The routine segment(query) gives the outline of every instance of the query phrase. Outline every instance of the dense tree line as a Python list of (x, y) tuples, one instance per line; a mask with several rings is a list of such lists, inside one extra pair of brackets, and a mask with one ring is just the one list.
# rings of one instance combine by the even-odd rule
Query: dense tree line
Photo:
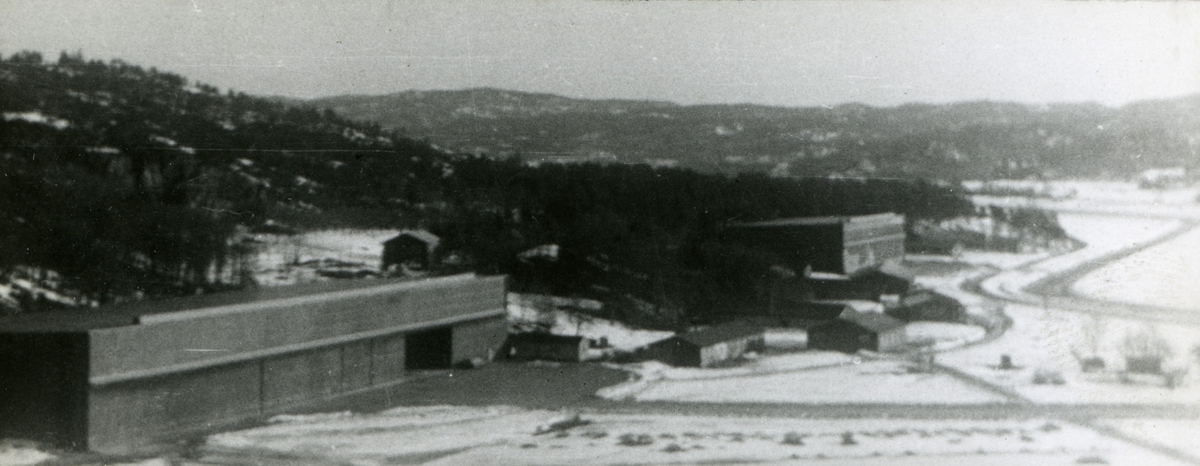
[[(517, 157), (501, 159), (445, 154), (423, 143), (400, 138), (373, 125), (349, 122), (328, 111), (291, 107), (276, 101), (227, 92), (174, 75), (115, 61), (104, 63), (65, 53), (52, 64), (33, 53), (19, 53), (0, 61), (0, 109), (6, 116), (0, 131), (0, 251), (0, 270), (24, 264), (56, 270), (87, 296), (123, 295), (139, 289), (151, 293), (187, 292), (235, 277), (242, 252), (235, 233), (271, 219), (301, 229), (333, 227), (426, 227), (440, 235), (452, 267), (516, 275), (515, 285), (564, 292), (608, 292), (613, 299), (635, 298), (669, 321), (729, 303), (771, 270), (774, 259), (762, 250), (720, 243), (716, 235), (726, 223), (794, 216), (902, 213), (913, 219), (939, 220), (973, 212), (970, 203), (950, 187), (918, 180), (773, 178), (758, 174), (720, 175), (636, 165), (527, 165)], [(565, 253), (552, 272), (530, 272), (517, 253), (542, 244), (559, 244)]]

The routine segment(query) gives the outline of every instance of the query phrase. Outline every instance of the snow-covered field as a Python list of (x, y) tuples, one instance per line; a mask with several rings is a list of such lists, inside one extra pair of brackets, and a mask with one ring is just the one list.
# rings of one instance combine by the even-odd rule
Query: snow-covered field
[(1200, 190), (1200, 186), (1194, 186), (1160, 190), (1142, 189), (1132, 182), (1090, 181), (1007, 181), (1008, 186), (1039, 189), (1060, 197), (1054, 199), (1013, 196), (976, 195), (971, 198), (979, 204), (1013, 207), (1030, 206), (1059, 211), (1069, 211), (1141, 217), (1173, 217), (1200, 218), (1200, 205), (1197, 201)]
[(989, 421), (853, 419), (835, 420), (581, 413), (579, 425), (568, 429), (547, 431), (546, 427), (573, 417), (562, 413), (499, 406), (402, 408), (374, 414), (297, 417), (263, 427), (211, 436), (198, 460), (217, 463), (234, 457), (252, 461), (254, 457), (288, 460), (301, 464), (343, 464), (366, 465), (415, 464), (437, 465), (644, 464), (779, 464), (816, 459), (823, 464), (1064, 464), (1100, 460), (1113, 464), (1154, 465), (1181, 464), (1162, 456), (1104, 436), (1084, 427), (1050, 420)]
[(982, 287), (992, 294), (1026, 302), (1038, 302), (1039, 298), (1024, 292), (1024, 288), (1052, 275), (1066, 272), (1091, 261), (1098, 260), (1123, 250), (1145, 244), (1170, 233), (1182, 226), (1179, 220), (1144, 218), (1132, 218), (1104, 215), (1080, 214), (1059, 214), (1059, 222), (1069, 235), (1086, 243), (1082, 249), (1005, 271), (981, 283)]
[(1104, 425), (1114, 428), (1124, 434), (1137, 439), (1164, 445), (1191, 455), (1200, 458), (1200, 442), (1196, 442), (1200, 437), (1200, 421), (1192, 420), (1141, 419), (1110, 419), (1102, 421)]
[[(1095, 318), (1077, 313), (1044, 309), (1032, 306), (1010, 305), (1004, 311), (1013, 319), (1013, 326), (999, 339), (979, 345), (939, 354), (938, 362), (954, 367), (995, 385), (1012, 389), (1026, 398), (1036, 402), (1057, 403), (1200, 403), (1200, 379), (1191, 348), (1200, 343), (1200, 329), (1186, 326), (1142, 323), (1125, 319)], [(1118, 374), (1124, 367), (1127, 341), (1140, 335), (1156, 335), (1169, 349), (1169, 357), (1163, 362), (1165, 370), (1189, 370), (1180, 387), (1168, 388), (1161, 376), (1136, 377), (1123, 380)], [(1105, 370), (1095, 373), (1082, 372), (1081, 357), (1097, 356), (1105, 361)], [(1004, 370), (999, 367), (1003, 355), (1009, 356), (1016, 368)], [(1054, 373), (1063, 380), (1061, 385), (1053, 383)], [(1035, 383), (1040, 372), (1047, 383)]]
[(764, 357), (740, 367), (724, 369), (698, 369), (670, 368), (652, 362), (626, 366), (637, 373), (641, 379), (599, 391), (601, 397), (644, 401), (710, 402), (729, 403), (873, 403), (951, 404), (1005, 402), (1004, 397), (970, 385), (946, 374), (917, 372), (909, 362), (898, 360), (870, 360), (832, 352), (807, 352), (788, 355)]
[(986, 331), (983, 327), (972, 325), (942, 322), (916, 321), (907, 324), (905, 328), (906, 338), (909, 343), (919, 343), (932, 342), (932, 350), (945, 350), (962, 346), (982, 340), (986, 336)]
[(1196, 228), (1174, 239), (1139, 252), (1089, 274), (1074, 284), (1071, 291), (1090, 298), (1148, 305), (1200, 310), (1200, 254), (1200, 228)]

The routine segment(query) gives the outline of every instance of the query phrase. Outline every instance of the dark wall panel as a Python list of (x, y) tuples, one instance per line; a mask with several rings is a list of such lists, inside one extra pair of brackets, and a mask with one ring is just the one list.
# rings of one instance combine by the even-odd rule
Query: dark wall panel
[(0, 334), (0, 438), (23, 438), (49, 442), (61, 445), (82, 447), (86, 441), (86, 432), (82, 425), (86, 422), (87, 360), (87, 334), (57, 334), (31, 333), (27, 334)]
[(368, 387), (371, 383), (371, 345), (372, 341), (359, 341), (342, 346), (342, 386), (344, 391), (350, 391)]
[(116, 453), (133, 452), (139, 446), (193, 432), (212, 429), (245, 419), (257, 417), (260, 413), (260, 369), (257, 363), (245, 363), (98, 387), (91, 390), (88, 428), (90, 449)]
[(342, 378), (341, 368), (342, 360), (340, 348), (325, 348), (286, 356), (271, 358), (263, 361), (262, 377), (264, 410), (273, 410), (309, 400), (317, 400), (329, 397), (342, 391), (341, 384)]
[(405, 336), (401, 334), (373, 339), (372, 344), (372, 362), (371, 385), (379, 385), (399, 380), (404, 376), (405, 368)]

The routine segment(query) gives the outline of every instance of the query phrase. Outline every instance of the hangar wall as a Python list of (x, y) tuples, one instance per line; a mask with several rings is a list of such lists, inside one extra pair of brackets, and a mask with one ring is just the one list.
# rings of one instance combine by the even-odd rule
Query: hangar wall
[[(507, 332), (504, 278), (464, 275), (418, 281), (385, 283), (353, 290), (195, 310), (142, 315), (137, 324), (60, 334), (51, 332), (0, 335), (0, 355), (0, 367), (17, 364), (21, 349), (74, 343), (75, 351), (50, 351), (58, 359), (33, 359), (43, 366), (82, 368), (69, 374), (48, 374), (59, 384), (80, 389), (52, 396), (38, 394), (38, 387), (0, 382), (0, 390), (19, 395), (36, 406), (20, 408), (0, 400), (0, 411), (22, 415), (50, 411), (55, 422), (18, 428), (34, 435), (20, 435), (108, 453), (131, 453), (187, 435), (210, 431), (368, 391), (382, 389), (405, 379), (406, 336), (443, 328), (450, 362), (490, 358), (500, 347)], [(66, 398), (79, 403), (61, 403)]]

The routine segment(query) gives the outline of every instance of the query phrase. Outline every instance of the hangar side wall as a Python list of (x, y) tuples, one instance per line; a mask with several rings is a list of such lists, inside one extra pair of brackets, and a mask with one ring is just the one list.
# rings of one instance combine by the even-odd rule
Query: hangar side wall
[(400, 381), (404, 375), (403, 343), (404, 335), (400, 334), (256, 360), (149, 378), (91, 387), (89, 408), (88, 449), (113, 453), (137, 452), (140, 448), (191, 433), (207, 431), (279, 413)]
[(360, 339), (369, 334), (388, 334), (401, 329), (440, 321), (447, 325), (455, 321), (477, 317), (504, 308), (504, 277), (451, 277), (425, 282), (403, 283), (341, 293), (332, 293), (300, 298), (274, 300), (235, 307), (182, 313), (183, 317), (131, 326), (91, 330), (90, 368), (93, 382), (105, 383), (264, 357), (271, 354), (295, 351), (311, 345), (333, 344), (345, 339)]
[[(129, 453), (186, 435), (210, 431), (293, 410), (311, 408), (346, 395), (381, 389), (403, 380), (405, 376), (405, 333), (398, 333), (196, 370), (94, 386), (90, 390), (88, 449), (112, 453)], [(453, 357), (455, 362), (492, 357), (504, 341), (507, 325), (503, 314), (492, 317), (458, 323), (452, 326)]]

